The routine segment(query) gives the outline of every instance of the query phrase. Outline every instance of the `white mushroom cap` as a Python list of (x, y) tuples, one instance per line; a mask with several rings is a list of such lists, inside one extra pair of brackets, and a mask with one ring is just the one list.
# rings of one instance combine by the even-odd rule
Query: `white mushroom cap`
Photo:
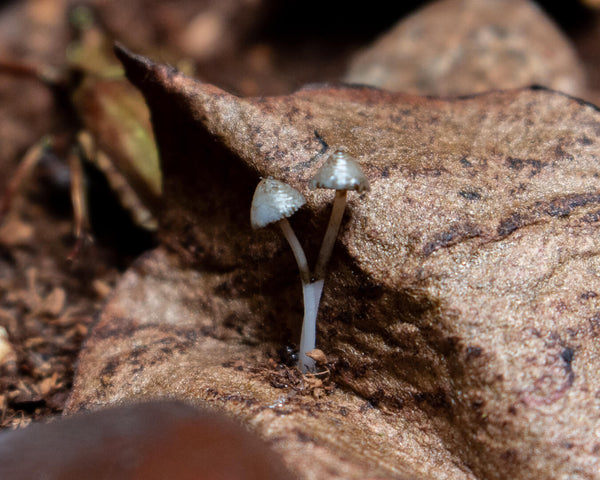
[(325, 188), (339, 190), (355, 190), (359, 192), (370, 190), (369, 183), (360, 166), (357, 161), (343, 150), (337, 149), (326, 161), (317, 172), (310, 182), (310, 189), (321, 188)]
[(256, 229), (289, 217), (295, 213), (300, 207), (306, 203), (304, 196), (298, 191), (285, 183), (269, 177), (260, 181), (256, 188), (253, 198), (251, 208), (251, 222), (252, 228)]

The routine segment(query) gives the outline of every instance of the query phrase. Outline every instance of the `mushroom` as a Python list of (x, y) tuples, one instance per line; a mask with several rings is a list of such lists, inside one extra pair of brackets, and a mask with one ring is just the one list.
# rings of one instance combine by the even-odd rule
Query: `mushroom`
[(336, 191), (329, 221), (319, 253), (314, 273), (316, 281), (324, 279), (325, 269), (330, 258), (339, 229), (345, 208), (347, 191), (354, 190), (360, 193), (370, 189), (368, 181), (357, 161), (342, 149), (336, 149), (321, 167), (310, 182), (310, 189), (320, 188), (335, 189)]
[(290, 246), (298, 264), (302, 283), (310, 283), (310, 274), (306, 257), (298, 239), (287, 219), (306, 203), (304, 196), (294, 188), (282, 182), (269, 177), (260, 181), (255, 190), (251, 206), (251, 225), (253, 229), (261, 228), (272, 223), (278, 224)]
[(341, 223), (346, 203), (346, 192), (351, 189), (360, 192), (369, 190), (369, 184), (357, 161), (341, 149), (336, 149), (314, 176), (310, 183), (310, 188), (327, 188), (336, 190), (335, 197), (329, 221), (319, 253), (314, 273), (313, 281), (304, 288), (305, 295), (311, 295), (315, 296), (310, 303), (313, 308), (309, 310), (305, 309), (305, 316), (299, 355), (299, 360), (301, 364), (310, 362), (312, 372), (315, 368), (315, 361), (306, 354), (316, 348), (316, 320), (320, 301), (324, 285), (325, 269), (330, 258)]
[(305, 254), (287, 219), (297, 211), (305, 202), (303, 195), (292, 187), (280, 181), (270, 178), (261, 180), (256, 188), (251, 205), (251, 224), (254, 229), (260, 228), (272, 223), (278, 223), (293, 252), (299, 268), (303, 291), (304, 315), (300, 345), (300, 351), (299, 366), (303, 372), (314, 371), (316, 361), (304, 355), (304, 352), (314, 349), (316, 338), (316, 321), (318, 305), (314, 300), (318, 298), (315, 292), (316, 285), (310, 281), (311, 276)]

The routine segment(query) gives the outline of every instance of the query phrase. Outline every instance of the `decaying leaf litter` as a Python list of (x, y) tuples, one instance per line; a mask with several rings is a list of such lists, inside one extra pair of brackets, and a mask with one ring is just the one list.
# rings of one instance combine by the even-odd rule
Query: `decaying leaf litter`
[[(24, 153), (44, 136), (51, 134), (57, 148), (45, 155), (34, 175), (40, 177), (24, 185), (28, 195), (17, 197), (9, 215), (4, 219), (2, 231), (3, 258), (7, 260), (3, 267), (3, 292), (14, 292), (3, 299), (3, 325), (8, 331), (9, 341), (17, 350), (16, 370), (12, 367), (3, 379), (4, 391), (11, 392), (3, 404), (3, 426), (15, 426), (62, 409), (71, 384), (72, 364), (86, 330), (107, 291), (111, 288), (119, 269), (123, 269), (131, 259), (131, 251), (138, 252), (148, 244), (146, 236), (133, 235), (127, 224), (127, 216), (120, 213), (117, 200), (106, 193), (109, 189), (95, 173), (88, 193), (92, 200), (92, 226), (97, 241), (95, 247), (80, 255), (74, 266), (65, 260), (72, 248), (72, 227), (68, 193), (69, 170), (56, 158), (68, 156), (70, 141), (80, 126), (73, 125), (61, 97), (57, 99), (52, 90), (31, 75), (32, 68), (60, 75), (67, 74), (67, 49), (73, 41), (70, 23), (71, 2), (41, 2), (32, 0), (15, 3), (2, 9), (0, 17), (0, 60), (20, 60), (29, 68), (26, 75), (0, 75), (2, 106), (0, 110), (0, 161), (5, 174), (0, 179), (2, 192)], [(128, 3), (126, 7), (118, 2), (92, 2), (93, 12), (109, 37), (118, 38), (143, 51), (160, 50), (158, 57), (175, 63), (183, 59), (183, 68), (188, 69), (197, 64), (205, 76), (227, 84), (239, 92), (256, 92), (257, 88), (274, 91), (294, 89), (291, 79), (317, 72), (333, 71), (329, 78), (339, 77), (344, 65), (318, 58), (322, 51), (307, 49), (308, 58), (295, 61), (305, 66), (295, 67), (296, 74), (280, 73), (274, 66), (284, 56), (277, 49), (277, 44), (265, 39), (245, 45), (248, 32), (256, 32), (264, 23), (267, 2), (255, 2), (242, 8), (233, 1), (202, 5), (194, 1), (179, 1), (175, 8), (145, 1)], [(58, 379), (60, 398), (50, 410), (44, 405), (52, 400), (38, 394), (23, 396), (21, 382), (37, 391), (46, 377), (26, 365), (37, 363), (38, 351), (16, 345), (30, 337), (39, 338), (40, 329), (44, 330), (43, 338), (56, 338), (56, 342), (63, 343), (64, 329), (47, 330), (47, 319), (34, 315), (39, 324), (31, 331), (18, 332), (24, 314), (31, 311), (38, 294), (45, 296), (56, 288), (64, 287), (67, 306), (82, 314), (68, 315), (78, 333), (66, 357), (51, 349), (40, 352), (51, 360), (58, 359), (59, 363), (49, 369), (49, 374), (64, 367), (67, 376)], [(229, 32), (227, 45), (211, 40), (217, 48), (208, 49), (209, 42), (193, 43), (201, 30), (202, 18), (213, 19)], [(28, 269), (33, 265), (36, 269), (36, 292), (30, 285)], [(15, 296), (32, 298), (20, 303), (15, 300)], [(239, 61), (242, 44), (248, 48)], [(28, 400), (13, 403), (15, 395)], [(155, 47), (158, 36), (162, 38), (160, 49)], [(238, 19), (244, 17), (244, 29)], [(103, 244), (109, 247), (103, 254)]]
[[(313, 467), (315, 476), (323, 472), (323, 464), (337, 467), (338, 471), (355, 479), (379, 469), (388, 476), (402, 472), (413, 475), (437, 474), (431, 458), (442, 459), (442, 465), (459, 465), (458, 469), (441, 468), (453, 479), (472, 473), (495, 479), (487, 468), (497, 468), (518, 478), (530, 478), (562, 462), (561, 468), (578, 468), (588, 460), (581, 451), (590, 446), (593, 459), (593, 444), (585, 437), (585, 424), (572, 435), (584, 441), (563, 440), (560, 423), (552, 430), (546, 417), (555, 409), (576, 412), (576, 399), (587, 405), (586, 395), (577, 389), (577, 379), (588, 380), (584, 367), (593, 358), (593, 346), (583, 340), (590, 332), (567, 325), (568, 338), (561, 337), (561, 321), (593, 318), (593, 274), (587, 269), (588, 278), (572, 280), (561, 275), (557, 268), (569, 258), (593, 259), (594, 244), (569, 242), (578, 238), (589, 240), (589, 231), (594, 231), (593, 193), (594, 109), (546, 90), (511, 92), (459, 101), (413, 101), (412, 112), (403, 112), (406, 122), (417, 110), (412, 126), (396, 118), (390, 133), (404, 125), (406, 138), (420, 125), (449, 128), (450, 136), (416, 130), (431, 143), (405, 140), (402, 154), (412, 160), (400, 166), (400, 173), (387, 167), (397, 143), (380, 138), (376, 149), (366, 139), (375, 137), (360, 121), (347, 128), (351, 135), (336, 140), (345, 143), (368, 161), (370, 178), (393, 178), (404, 190), (401, 197), (383, 191), (390, 201), (400, 202), (403, 211), (413, 209), (415, 221), (400, 237), (384, 223), (383, 227), (366, 219), (385, 218), (390, 207), (353, 202), (340, 250), (332, 266), (326, 290), (342, 295), (337, 301), (326, 291), (321, 317), (334, 318), (323, 337), (333, 353), (334, 380), (348, 391), (360, 393), (359, 399), (368, 400), (375, 413), (395, 412), (394, 421), (398, 423), (412, 416), (405, 447), (387, 455), (390, 445), (376, 444), (361, 455), (346, 440), (357, 436), (339, 431), (332, 441), (331, 429), (322, 417), (308, 432), (320, 459)], [(324, 142), (335, 146), (336, 135), (327, 135), (329, 119), (314, 115), (308, 120), (319, 128), (300, 127), (295, 133), (283, 131), (271, 136), (279, 139), (279, 144), (244, 143), (244, 131), (237, 136), (219, 123), (219, 115), (185, 114), (172, 128), (184, 127), (192, 118), (205, 120), (200, 130), (217, 136), (225, 145), (210, 145), (212, 158), (222, 158), (221, 166), (184, 165), (182, 160), (173, 159), (166, 170), (168, 197), (164, 217), (165, 227), (161, 237), (172, 253), (156, 253), (160, 262), (150, 256), (141, 267), (142, 274), (128, 273), (119, 289), (122, 292), (107, 306), (97, 330), (108, 339), (119, 336), (119, 329), (106, 331), (107, 321), (118, 316), (127, 326), (139, 308), (127, 298), (133, 287), (143, 292), (153, 291), (144, 284), (152, 282), (157, 292), (169, 276), (159, 263), (178, 265), (185, 270), (192, 264), (195, 270), (189, 273), (194, 279), (196, 270), (205, 278), (198, 279), (206, 291), (206, 284), (221, 280), (214, 289), (222, 298), (236, 298), (235, 293), (257, 308), (249, 309), (243, 302), (201, 301), (199, 310), (206, 313), (201, 328), (157, 332), (153, 325), (144, 340), (150, 346), (155, 335), (168, 335), (167, 347), (163, 347), (163, 357), (171, 350), (184, 354), (195, 347), (220, 352), (218, 343), (211, 345), (211, 337), (223, 344), (235, 343), (243, 332), (245, 340), (240, 340), (244, 346), (250, 337), (267, 342), (268, 348), (252, 345), (235, 360), (243, 372), (253, 354), (266, 363), (275, 346), (296, 336), (298, 311), (289, 314), (290, 305), (299, 305), (285, 263), (285, 250), (279, 240), (267, 234), (263, 238), (247, 235), (248, 213), (211, 213), (206, 205), (195, 205), (182, 194), (193, 186), (181, 184), (188, 175), (207, 168), (220, 183), (241, 186), (241, 192), (216, 200), (217, 207), (247, 202), (251, 194), (250, 176), (269, 173), (296, 186), (308, 180), (301, 171), (314, 168), (321, 157), (310, 161)], [(270, 99), (252, 108), (252, 101), (231, 102), (232, 98), (224, 94), (221, 103), (211, 101), (223, 94), (215, 89), (202, 100), (226, 113), (243, 111), (264, 128), (288, 107), (292, 120), (300, 119), (304, 110), (293, 103), (298, 100), (306, 110), (312, 102), (339, 113), (340, 108), (327, 101), (329, 95), (339, 102), (340, 98), (363, 107), (363, 114), (379, 102), (391, 102), (391, 97), (369, 90), (326, 89), (298, 92), (295, 100)], [(246, 397), (242, 390), (235, 399), (228, 390), (236, 390), (240, 380), (223, 381), (228, 377), (205, 359), (206, 352), (197, 354), (207, 370), (204, 379), (196, 379), (198, 390), (205, 379), (220, 380), (221, 388), (198, 397), (240, 413), (265, 432), (272, 431), (274, 423), (260, 410), (261, 402), (252, 409), (252, 398), (265, 394), (262, 383)], [(487, 331), (481, 318), (494, 318), (501, 326), (519, 317), (524, 327), (534, 323), (533, 340), (525, 339), (529, 350), (496, 371), (483, 367), (491, 358), (507, 358), (514, 328)], [(314, 253), (324, 224), (325, 197), (308, 194), (309, 210), (298, 221), (302, 239)], [(174, 135), (164, 128), (159, 143), (164, 158), (167, 151), (184, 153), (189, 159), (195, 146), (204, 144), (197, 131), (183, 131), (182, 145), (175, 145)], [(524, 457), (542, 437), (528, 425), (540, 425), (545, 435), (553, 433), (568, 453), (551, 452), (552, 436), (537, 464)], [(128, 372), (129, 362), (107, 362), (102, 380), (109, 394), (100, 404), (114, 399), (118, 379)], [(161, 391), (153, 371), (138, 358), (154, 355), (154, 348), (135, 350), (139, 378), (151, 391)], [(580, 281), (590, 288), (577, 297), (592, 302), (584, 307), (563, 298), (555, 299), (563, 284), (575, 288)], [(313, 458), (295, 458), (293, 442), (291, 448), (285, 449), (285, 440), (278, 447), (288, 462), (307, 472)], [(539, 362), (532, 362), (531, 378), (513, 379), (514, 371), (522, 369), (521, 361), (531, 361), (531, 350), (542, 352)], [(457, 128), (483, 118), (482, 131), (475, 132), (461, 142), (455, 141), (465, 132)], [(198, 316), (191, 291), (182, 296), (190, 318)], [(413, 454), (398, 460), (395, 456), (414, 452), (408, 446), (417, 438), (421, 453), (416, 466)], [(455, 168), (440, 152), (469, 151), (470, 155), (460, 155)], [(351, 399), (339, 411), (365, 417), (365, 407), (352, 408)], [(529, 252), (534, 246), (539, 255), (527, 276), (520, 269), (531, 261)], [(539, 287), (533, 298), (516, 295), (522, 285)], [(180, 85), (190, 86), (183, 81), (175, 87), (167, 83), (166, 92), (185, 99)], [(255, 318), (257, 309), (265, 318), (265, 325), (251, 325), (239, 320)], [(236, 272), (240, 264), (250, 263), (256, 271), (245, 277)], [(570, 157), (590, 158), (590, 164), (567, 167)], [(507, 419), (498, 414), (490, 418), (489, 412), (502, 412), (505, 409), (515, 416), (507, 429)], [(544, 313), (559, 326), (552, 329), (535, 317)], [(488, 348), (490, 339), (507, 338), (502, 349)], [(154, 92), (145, 92), (152, 107), (152, 97), (163, 94), (156, 85), (146, 86)], [(269, 323), (283, 320), (284, 330), (267, 331)], [(385, 318), (401, 318), (400, 327), (376, 321)], [(282, 289), (282, 278), (288, 278), (288, 294), (274, 300)], [(198, 219), (209, 219), (213, 231), (203, 232)], [(491, 259), (498, 268), (497, 278), (485, 270)], [(343, 444), (342, 455), (331, 455), (331, 444)], [(290, 399), (272, 398), (273, 402), (265, 406), (281, 407)], [(184, 378), (176, 389), (185, 397), (189, 385)], [(356, 302), (348, 305), (346, 292), (354, 286)], [(559, 134), (550, 131), (560, 119), (566, 125)], [(224, 185), (208, 185), (208, 198)], [(285, 140), (304, 140), (304, 146), (289, 146)], [(114, 357), (132, 360), (126, 349)], [(216, 247), (209, 241), (210, 237), (226, 240)], [(289, 425), (296, 426), (293, 409), (288, 414)], [(377, 254), (369, 255), (365, 245), (375, 245)], [(269, 257), (277, 270), (264, 270)], [(531, 138), (544, 138), (545, 145), (532, 144)], [(479, 344), (464, 344), (465, 338), (478, 338)], [(503, 440), (490, 445), (491, 432)], [(279, 258), (265, 253), (275, 245)], [(577, 137), (580, 123), (590, 129)], [(397, 97), (396, 101), (411, 104), (410, 97)], [(98, 337), (90, 339), (90, 358)], [(279, 162), (265, 159), (272, 150)], [(394, 218), (396, 224), (406, 225), (410, 220)], [(307, 433), (298, 434), (298, 441), (306, 443)], [(463, 105), (461, 122), (453, 118)], [(402, 262), (386, 264), (386, 260), (401, 257)], [(224, 357), (237, 355), (236, 350), (223, 352)], [(262, 132), (254, 132), (255, 138), (270, 137)], [(228, 312), (227, 322), (214, 321)], [(502, 249), (490, 252), (485, 248), (500, 245)], [(263, 287), (257, 289), (253, 282), (258, 277)], [(487, 111), (509, 110), (492, 116)], [(485, 110), (485, 118), (477, 117), (477, 111)], [(117, 398), (128, 397), (127, 387)], [(400, 341), (390, 349), (390, 338)], [(453, 210), (461, 210), (462, 216), (455, 218)], [(564, 235), (565, 221), (571, 235)], [(562, 190), (566, 180), (571, 190)], [(529, 108), (530, 117), (520, 115)], [(573, 113), (565, 121), (565, 110)], [(357, 224), (363, 227), (362, 233), (355, 230)], [(521, 242), (523, 251), (512, 244)], [(466, 425), (464, 431), (452, 425)], [(416, 187), (405, 179), (406, 176), (416, 183)], [(237, 274), (227, 278), (230, 269)], [(558, 249), (564, 256), (553, 256)], [(576, 268), (569, 275), (582, 273)], [(229, 228), (229, 237), (221, 231)]]
[[(581, 406), (595, 399), (593, 330), (578, 326), (595, 314), (594, 291), (595, 232), (598, 109), (562, 94), (542, 89), (522, 89), (451, 100), (426, 99), (365, 88), (325, 87), (306, 89), (285, 97), (242, 99), (121, 50), (129, 78), (144, 91), (153, 114), (164, 163), (166, 202), (163, 244), (193, 268), (178, 281), (173, 266), (167, 276), (151, 255), (125, 277), (81, 355), (79, 379), (70, 409), (175, 391), (179, 397), (213, 402), (248, 419), (265, 433), (276, 426), (296, 438), (298, 429), (332, 452), (352, 452), (349, 458), (297, 458), (284, 447), (281, 451), (298, 470), (316, 466), (356, 472), (378, 468), (388, 475), (406, 474), (425, 478), (444, 474), (451, 478), (495, 478), (496, 471), (527, 479), (562, 469), (567, 472), (593, 466), (594, 453), (570, 444), (563, 454), (555, 448), (554, 438), (593, 442), (596, 421), (592, 408), (581, 421)], [(307, 196), (308, 212), (294, 223), (302, 239), (323, 224), (330, 198), (306, 188), (320, 162), (321, 141), (356, 151), (371, 184), (370, 194), (350, 201), (350, 217), (341, 238), (344, 253), (333, 259), (319, 327), (319, 346), (334, 359), (333, 380), (380, 408), (380, 421), (352, 419), (349, 426), (321, 418), (306, 431), (306, 398), (292, 397), (304, 407), (266, 420), (263, 408), (277, 403), (280, 393), (250, 370), (248, 365), (264, 362), (281, 339), (282, 325), (293, 331), (300, 314), (288, 311), (295, 293), (283, 293), (283, 279), (295, 270), (278, 238), (251, 231), (237, 205), (249, 203), (258, 176), (282, 178)], [(177, 326), (166, 313), (150, 316), (142, 306), (161, 277), (171, 310), (181, 303)], [(378, 437), (373, 428), (402, 432), (403, 446), (392, 452), (380, 445), (352, 449), (350, 439)], [(360, 417), (361, 409), (340, 392), (308, 408), (340, 405)], [(207, 134), (223, 144), (211, 144), (210, 161), (189, 160)], [(190, 190), (203, 188), (210, 202), (190, 201)], [(424, 462), (415, 464), (406, 455), (416, 448)], [(582, 358), (575, 385), (571, 373), (576, 357)], [(195, 277), (194, 295), (175, 285), (190, 284)], [(234, 350), (235, 323), (244, 329)], [(229, 362), (246, 362), (243, 369), (231, 371)], [(405, 423), (420, 427), (411, 436)], [(561, 420), (548, 415), (560, 407)], [(446, 458), (438, 468), (431, 458)], [(224, 367), (214, 360), (230, 357)], [(160, 253), (160, 263), (174, 254)], [(137, 324), (140, 337), (130, 335)], [(310, 252), (318, 243), (308, 240)], [(171, 296), (180, 291), (180, 302)]]

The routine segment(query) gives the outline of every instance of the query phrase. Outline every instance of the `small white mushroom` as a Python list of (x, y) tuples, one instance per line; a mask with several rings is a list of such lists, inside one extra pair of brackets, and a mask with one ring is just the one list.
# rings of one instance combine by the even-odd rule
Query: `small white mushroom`
[(324, 284), (325, 269), (330, 258), (341, 223), (346, 202), (346, 194), (347, 190), (365, 191), (369, 189), (368, 181), (357, 162), (343, 150), (337, 149), (317, 172), (309, 184), (311, 188), (324, 188), (335, 189), (336, 193), (328, 226), (321, 246), (314, 273), (314, 280), (304, 287), (305, 296), (313, 296), (309, 303), (312, 307), (305, 310), (305, 315), (300, 346), (299, 359), (301, 365), (310, 365), (309, 371), (315, 371), (315, 361), (306, 354), (316, 348), (316, 322), (319, 306)]
[(256, 189), (252, 200), (251, 213), (251, 224), (253, 228), (260, 228), (272, 223), (278, 224), (291, 247), (299, 268), (302, 284), (304, 307), (304, 315), (300, 345), (300, 351), (299, 366), (303, 372), (314, 371), (315, 361), (302, 353), (314, 349), (316, 338), (316, 321), (318, 305), (315, 301), (317, 297), (315, 284), (310, 282), (310, 273), (305, 254), (287, 219), (297, 211), (305, 202), (303, 195), (292, 187), (280, 181), (270, 178), (261, 180)]
[(329, 221), (321, 247), (314, 272), (316, 280), (320, 280), (324, 278), (325, 269), (330, 258), (341, 223), (346, 203), (346, 195), (348, 190), (354, 190), (358, 192), (368, 191), (370, 187), (367, 179), (357, 161), (343, 150), (337, 149), (326, 161), (317, 172), (309, 184), (311, 189), (319, 188), (334, 189), (336, 193)]
[(282, 182), (269, 177), (261, 180), (256, 188), (251, 205), (251, 224), (254, 229), (261, 228), (272, 223), (277, 223), (281, 229), (292, 250), (297, 262), (303, 284), (310, 282), (310, 274), (305, 254), (287, 219), (306, 203), (304, 196), (294, 188)]

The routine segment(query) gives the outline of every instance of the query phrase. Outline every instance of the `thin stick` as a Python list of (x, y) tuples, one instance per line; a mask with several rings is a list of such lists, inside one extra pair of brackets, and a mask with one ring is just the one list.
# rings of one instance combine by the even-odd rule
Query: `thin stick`
[(6, 188), (0, 199), (0, 222), (9, 209), (15, 196), (30, 175), (40, 159), (44, 151), (48, 146), (50, 142), (48, 138), (44, 137), (27, 150), (23, 159), (10, 179)]
[(72, 150), (69, 155), (69, 166), (71, 174), (71, 188), (70, 186), (71, 202), (73, 207), (75, 243), (67, 258), (71, 261), (75, 260), (86, 243), (91, 240), (88, 206), (84, 181), (84, 174), (82, 160), (77, 152)]
[(50, 67), (40, 67), (34, 64), (0, 57), (0, 74), (6, 74), (14, 76), (29, 77), (51, 86), (58, 84), (60, 80), (60, 75), (57, 69)]
[(74, 236), (78, 242), (82, 237), (89, 232), (89, 214), (87, 206), (86, 190), (84, 184), (84, 175), (82, 161), (77, 152), (71, 151), (69, 155), (69, 166), (71, 173), (71, 201), (73, 206), (74, 222)]

